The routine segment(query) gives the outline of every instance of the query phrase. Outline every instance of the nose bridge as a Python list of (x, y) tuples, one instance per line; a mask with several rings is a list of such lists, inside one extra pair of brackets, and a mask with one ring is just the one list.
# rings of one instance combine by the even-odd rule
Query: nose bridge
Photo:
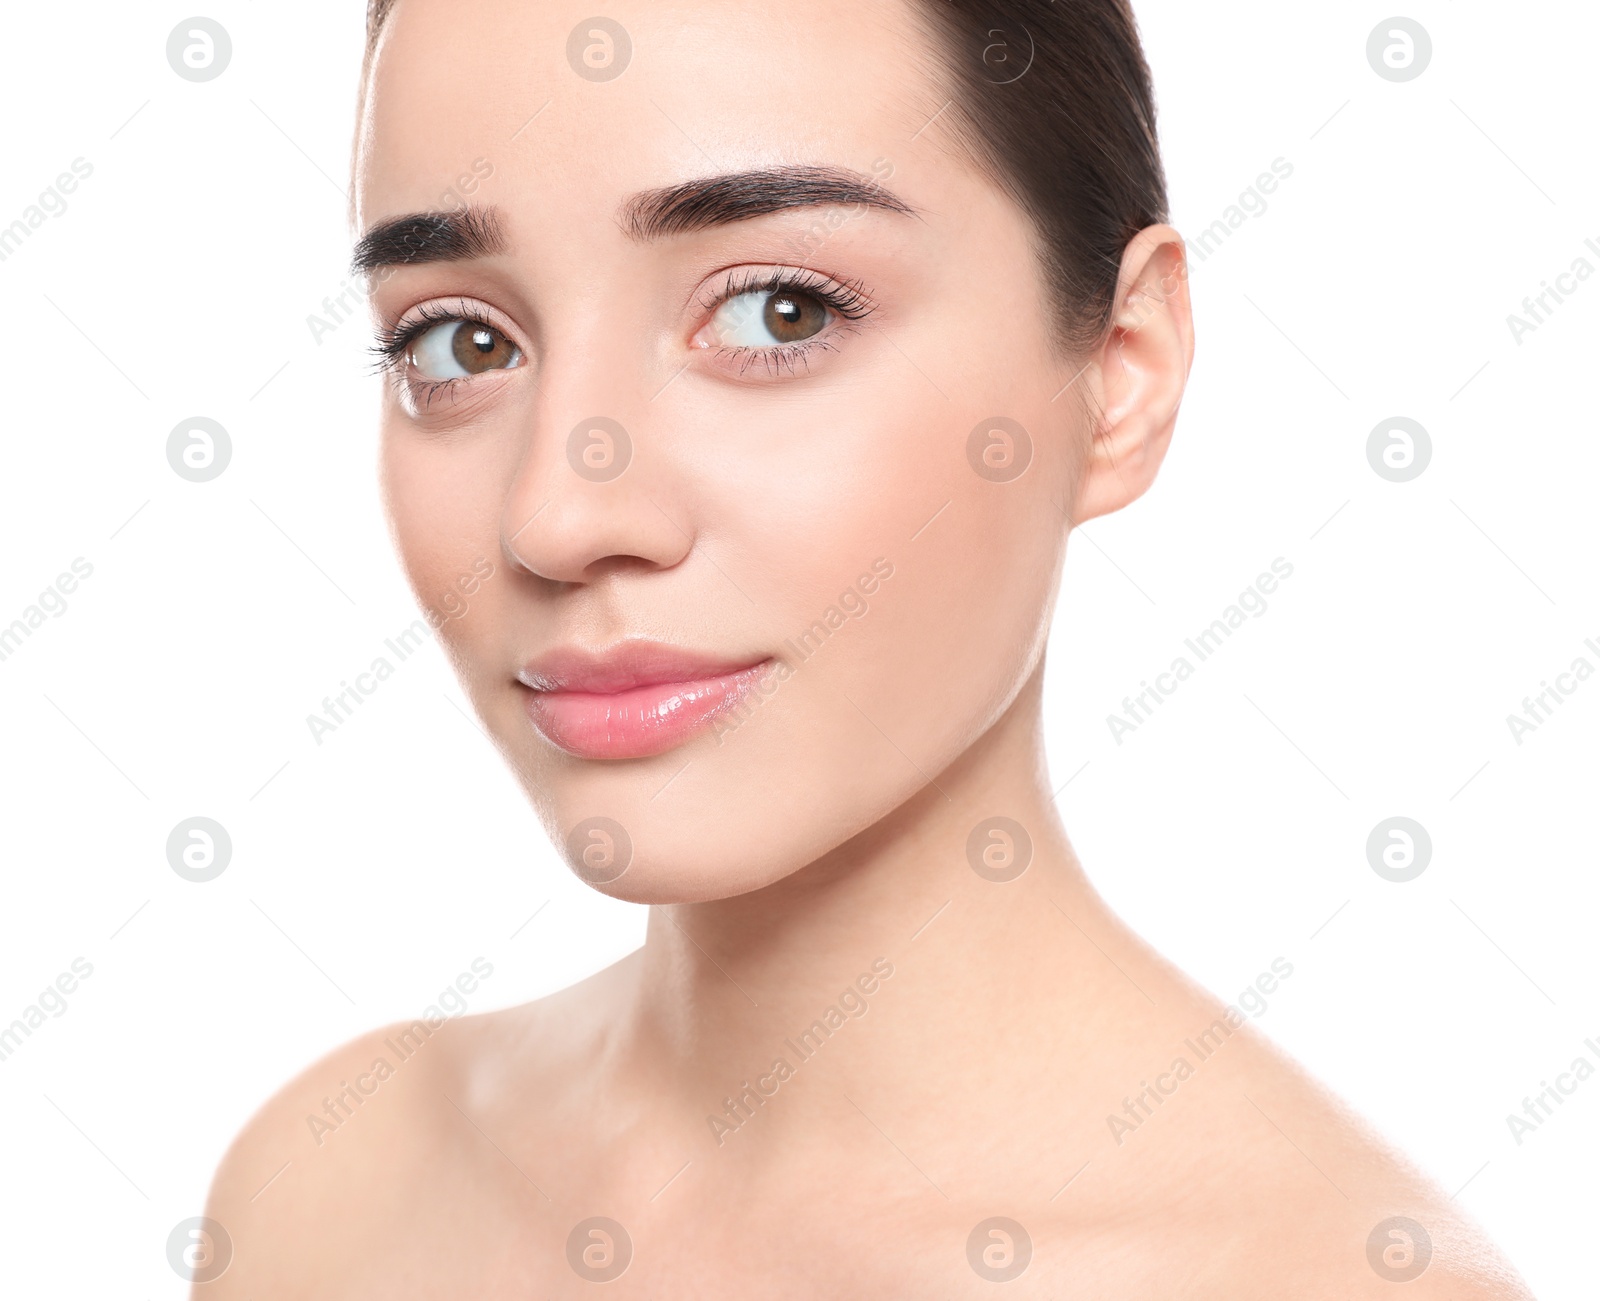
[(664, 513), (672, 497), (672, 466), (655, 434), (642, 361), (629, 356), (628, 341), (617, 339), (595, 312), (585, 325), (552, 342), (535, 362), (537, 389), (519, 460), (508, 488), (501, 519), (502, 545), (509, 560), (542, 577), (561, 582), (585, 582), (607, 561), (623, 559), (665, 568), (681, 561), (692, 543), (692, 529)]

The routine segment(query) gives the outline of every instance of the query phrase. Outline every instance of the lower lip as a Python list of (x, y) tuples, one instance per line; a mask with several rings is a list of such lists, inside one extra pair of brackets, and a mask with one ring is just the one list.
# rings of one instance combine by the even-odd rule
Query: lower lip
[(569, 754), (588, 759), (620, 759), (650, 757), (677, 747), (740, 703), (771, 665), (765, 662), (728, 674), (687, 681), (651, 684), (615, 693), (530, 690), (526, 709), (535, 728), (549, 741)]

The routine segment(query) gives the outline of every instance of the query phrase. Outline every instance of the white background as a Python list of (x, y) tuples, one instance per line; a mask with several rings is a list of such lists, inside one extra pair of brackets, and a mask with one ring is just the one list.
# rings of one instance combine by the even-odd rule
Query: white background
[[(1046, 693), (1052, 762), (1066, 823), (1093, 879), (1138, 930), (1226, 999), (1282, 955), (1295, 966), (1259, 1023), (1413, 1156), (1488, 1227), (1544, 1299), (1593, 1297), (1600, 1078), (1518, 1146), (1505, 1118), (1600, 1038), (1594, 824), (1599, 677), (1519, 747), (1504, 720), (1600, 636), (1595, 584), (1597, 276), (1518, 345), (1505, 318), (1599, 240), (1592, 61), (1600, 29), (1592, 4), (1420, 2), (1404, 11), (1432, 33), (1434, 61), (1418, 80), (1395, 85), (1372, 72), (1365, 46), (1386, 5), (1142, 0), (1177, 225), (1197, 233), (1282, 157), (1293, 176), (1192, 275), (1200, 338), (1195, 376), (1169, 462), (1149, 499), (1074, 540)], [(560, 865), (432, 644), (406, 662), (351, 722), (316, 747), (304, 719), (416, 618), (379, 515), (374, 476), (377, 382), (366, 375), (362, 321), (314, 342), (305, 318), (342, 287), (349, 245), (344, 189), (362, 30), (359, 4), (215, 3), (234, 44), (232, 65), (206, 85), (174, 76), (164, 46), (187, 8), (147, 3), (9, 7), (0, 95), (7, 129), (0, 226), (82, 156), (94, 173), (0, 268), (6, 471), (0, 478), (0, 626), (81, 556), (94, 574), (0, 669), (6, 740), (0, 1025), (82, 955), (95, 973), (0, 1069), (8, 1148), (0, 1179), (0, 1292), (31, 1297), (180, 1296), (164, 1247), (173, 1224), (199, 1212), (214, 1163), (252, 1110), (292, 1073), (357, 1032), (418, 1011), (480, 954), (495, 965), (472, 1010), (539, 997), (611, 962), (641, 942), (645, 911), (589, 892)], [(1105, 718), (1281, 555), (1295, 575), (1147, 724), (1117, 745)], [(195, 814), (227, 826), (235, 858), (212, 884), (180, 881), (164, 857), (168, 831)], [(1367, 865), (1367, 833), (1394, 814), (1427, 826), (1435, 856), (1419, 880), (1392, 885)], [(167, 434), (195, 414), (225, 425), (235, 454), (222, 478), (196, 486), (167, 467)], [(1420, 479), (1393, 485), (1367, 464), (1368, 433), (1397, 414), (1427, 427), (1434, 457)]]

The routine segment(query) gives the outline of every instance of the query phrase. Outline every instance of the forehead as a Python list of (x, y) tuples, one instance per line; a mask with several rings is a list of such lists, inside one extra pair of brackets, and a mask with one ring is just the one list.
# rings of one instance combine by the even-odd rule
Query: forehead
[(833, 164), (866, 172), (886, 158), (898, 173), (926, 148), (925, 127), (947, 99), (915, 12), (916, 0), (821, 0), (801, 6), (731, 0), (656, 0), (612, 5), (606, 18), (595, 18), (589, 3), (537, 2), (462, 5), (459, 0), (398, 0), (376, 50), (362, 123), (356, 182), (360, 221), (434, 207), (461, 179), (492, 173), (498, 198), (568, 211), (609, 212), (624, 194), (713, 173), (786, 163)]

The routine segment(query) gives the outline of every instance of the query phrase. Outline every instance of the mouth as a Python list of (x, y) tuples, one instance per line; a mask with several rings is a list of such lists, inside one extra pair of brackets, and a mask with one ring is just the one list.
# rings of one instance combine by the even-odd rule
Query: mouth
[(772, 666), (772, 659), (731, 661), (657, 643), (631, 640), (599, 653), (572, 649), (559, 650), (531, 661), (517, 676), (527, 690), (526, 709), (533, 726), (546, 740), (565, 752), (584, 759), (621, 759), (649, 757), (671, 750), (711, 726), (715, 719), (738, 705)]

